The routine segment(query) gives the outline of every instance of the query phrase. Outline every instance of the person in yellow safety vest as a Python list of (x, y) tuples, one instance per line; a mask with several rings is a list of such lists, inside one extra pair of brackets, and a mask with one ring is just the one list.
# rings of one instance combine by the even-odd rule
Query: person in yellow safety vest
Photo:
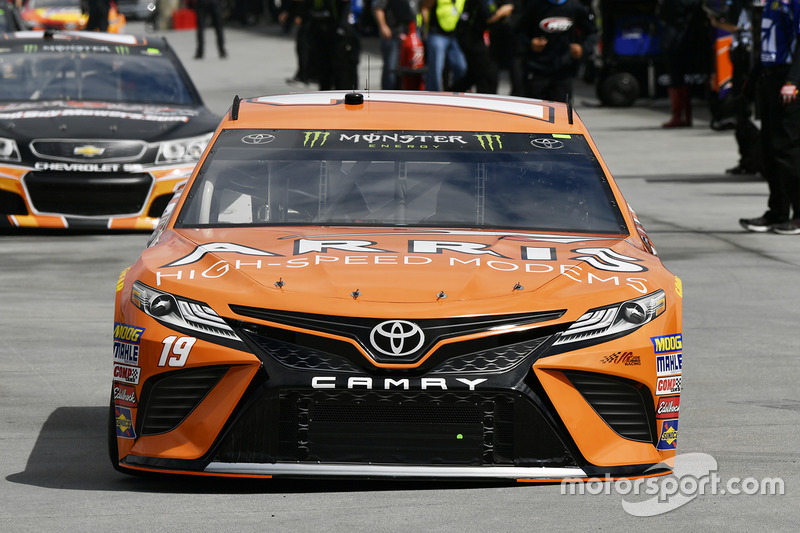
[[(430, 91), (442, 91), (450, 88), (464, 77), (467, 71), (467, 63), (464, 55), (459, 47), (455, 33), (455, 29), (465, 5), (465, 0), (423, 0), (422, 9), (424, 24), (427, 29), (426, 61), (428, 68), (426, 83), (426, 89)], [(443, 73), (446, 65), (449, 69), (451, 80), (443, 81)]]

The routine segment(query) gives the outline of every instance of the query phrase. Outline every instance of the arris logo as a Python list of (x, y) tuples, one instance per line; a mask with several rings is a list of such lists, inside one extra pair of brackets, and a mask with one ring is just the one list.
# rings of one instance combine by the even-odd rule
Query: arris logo
[(370, 341), (373, 348), (381, 354), (392, 357), (403, 357), (414, 353), (420, 349), (424, 344), (425, 338), (421, 328), (412, 322), (401, 320), (388, 320), (377, 325), (370, 331)]

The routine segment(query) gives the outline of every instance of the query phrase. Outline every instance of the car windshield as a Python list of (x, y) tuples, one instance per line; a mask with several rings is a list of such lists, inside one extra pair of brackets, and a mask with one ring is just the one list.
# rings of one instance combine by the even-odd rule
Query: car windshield
[(436, 226), (478, 228), (498, 228), (622, 234), (627, 230), (604, 173), (583, 135), (451, 132), (411, 132), (264, 130), (223, 130), (187, 194), (187, 199), (177, 221), (176, 227), (305, 225)]
[[(85, 46), (74, 52), (41, 52), (42, 45), (26, 45), (28, 52), (0, 54), (0, 82), (2, 86), (0, 100), (60, 100), (95, 101), (181, 105), (195, 105), (193, 97), (183, 78), (168, 56), (153, 49), (149, 55), (134, 55), (127, 46), (97, 46), (98, 53), (91, 53), (93, 47)], [(48, 45), (56, 48), (62, 45)]]

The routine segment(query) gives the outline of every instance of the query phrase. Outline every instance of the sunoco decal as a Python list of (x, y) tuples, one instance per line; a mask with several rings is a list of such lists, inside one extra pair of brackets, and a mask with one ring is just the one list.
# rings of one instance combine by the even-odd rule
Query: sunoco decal
[(673, 420), (665, 420), (660, 422), (660, 434), (657, 449), (660, 450), (675, 450), (677, 446), (678, 424), (678, 419)]
[(115, 406), (116, 436), (122, 438), (133, 439), (136, 437), (135, 432), (133, 427), (131, 410), (128, 408), (119, 406)]

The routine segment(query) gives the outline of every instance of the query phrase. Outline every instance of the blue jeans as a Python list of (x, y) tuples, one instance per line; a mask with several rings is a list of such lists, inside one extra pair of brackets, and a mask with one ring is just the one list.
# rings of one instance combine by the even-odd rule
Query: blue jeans
[(381, 48), (383, 60), (383, 66), (381, 82), (381, 88), (385, 90), (398, 89), (398, 80), (397, 73), (399, 58), (400, 38), (394, 35), (391, 39), (381, 39)]
[(433, 91), (443, 91), (442, 75), (446, 63), (452, 74), (454, 83), (463, 78), (467, 71), (467, 65), (465, 57), (458, 45), (456, 37), (441, 34), (429, 33), (426, 50), (428, 71), (426, 82), (426, 90)]

